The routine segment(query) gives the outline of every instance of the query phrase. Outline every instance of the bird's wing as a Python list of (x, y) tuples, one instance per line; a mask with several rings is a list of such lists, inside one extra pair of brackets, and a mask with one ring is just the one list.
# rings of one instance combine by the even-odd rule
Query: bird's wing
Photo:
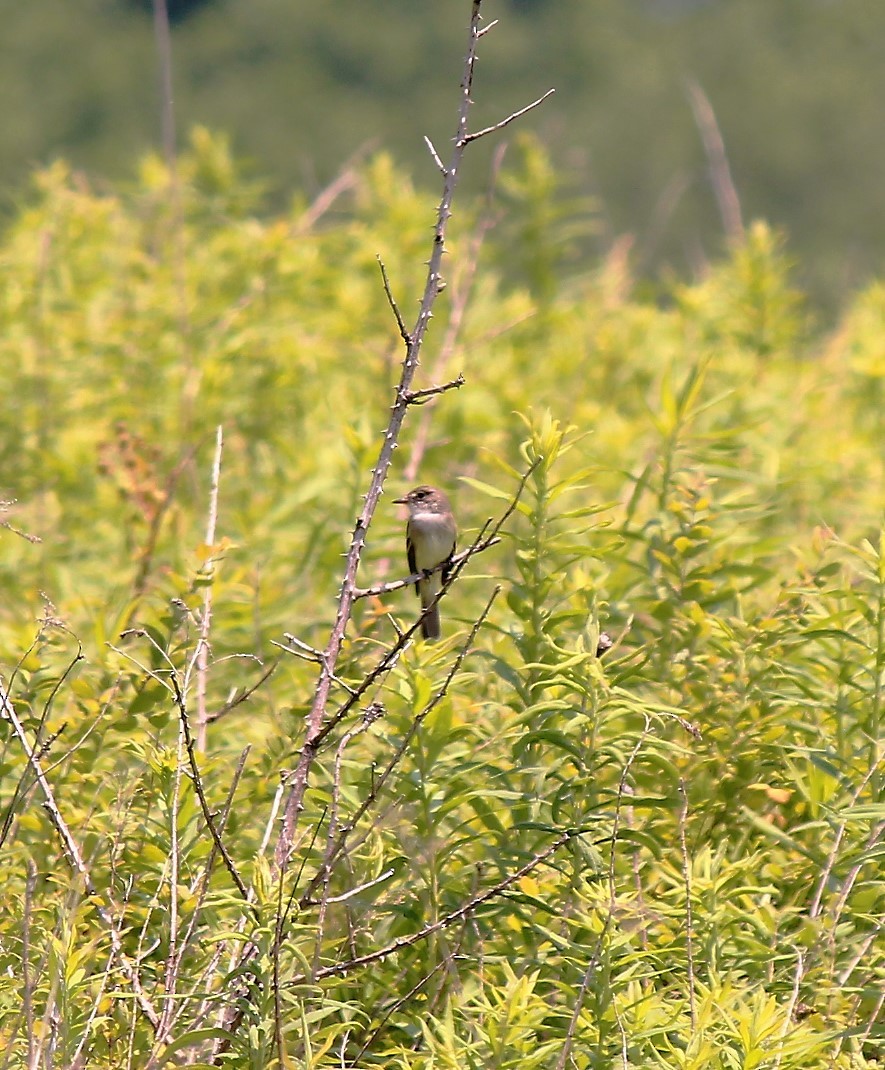
[(451, 572), (452, 560), (457, 551), (457, 544), (456, 540), (453, 540), (452, 547), (449, 556), (445, 565), (441, 571), (442, 582), (446, 583)]
[[(416, 565), (415, 553), (413, 543), (407, 527), (407, 549), (408, 565), (410, 574), (415, 574), (419, 571)], [(420, 590), (419, 583), (416, 581), (415, 586), (416, 593), (420, 596)]]

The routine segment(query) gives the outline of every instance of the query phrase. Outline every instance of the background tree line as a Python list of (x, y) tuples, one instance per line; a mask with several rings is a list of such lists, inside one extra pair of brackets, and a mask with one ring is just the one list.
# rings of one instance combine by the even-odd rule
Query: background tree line
[[(576, 248), (576, 267), (626, 231), (636, 235), (635, 264), (646, 278), (694, 270), (720, 247), (722, 230), (686, 88), (689, 78), (702, 86), (715, 110), (747, 219), (761, 217), (786, 228), (801, 265), (800, 278), (831, 312), (841, 293), (878, 271), (885, 243), (885, 141), (881, 136), (880, 100), (885, 99), (885, 8), (876, 0), (557, 0), (503, 0), (489, 7), (489, 17), (505, 16), (480, 61), (486, 91), (477, 111), (495, 119), (505, 104), (556, 86), (556, 102), (528, 121), (549, 147), (557, 173), (568, 177), (574, 194), (596, 198), (596, 238)], [(284, 0), (205, 0), (201, 3), (171, 3), (178, 129), (199, 123), (231, 133), (236, 153), (253, 158), (277, 207), (297, 189), (312, 194), (367, 142), (392, 151), (422, 183), (434, 180), (421, 136), (443, 144), (452, 134), (445, 90), (459, 66), (463, 20), (451, 5), (419, 0), (342, 0), (334, 5), (294, 4)], [(131, 176), (133, 157), (158, 141), (157, 75), (150, 5), (144, 0), (44, 0), (6, 6), (0, 72), (5, 121), (0, 132), (0, 182), (8, 209), (30, 167), (60, 155), (106, 176)], [(474, 182), (485, 182), (483, 168), (475, 167)]]

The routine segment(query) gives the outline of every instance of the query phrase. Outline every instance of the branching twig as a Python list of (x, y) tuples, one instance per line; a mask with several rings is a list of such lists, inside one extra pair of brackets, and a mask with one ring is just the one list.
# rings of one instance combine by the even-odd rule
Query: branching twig
[[(343, 826), (331, 851), (327, 850), (325, 861), (308, 884), (298, 903), (302, 909), (315, 904), (311, 898), (313, 892), (322, 881), (327, 865), (332, 865), (340, 855), (353, 829), (375, 801), (405, 752), (420, 725), (447, 692), (452, 680), (462, 664), (500, 589), (496, 588), (470, 632), (438, 692), (419, 713), (379, 778), (374, 781), (372, 789), (348, 823)], [(223, 1020), (223, 1027), (229, 1035), (215, 1043), (214, 1054), (216, 1059), (229, 1049), (231, 1037), (241, 1022), (244, 1009), (241, 1000), (240, 1005), (231, 1008)], [(238, 963), (238, 972), (245, 976), (245, 968), (258, 952), (255, 943), (248, 943)], [(284, 925), (288, 914), (288, 906), (286, 914), (278, 914), (274, 945), (277, 950), (282, 942)], [(401, 636), (399, 642), (404, 645), (420, 625), (420, 617), (410, 630)], [(327, 727), (326, 732), (344, 716), (341, 710)], [(382, 662), (385, 666), (392, 656), (389, 650)], [(275, 803), (274, 813), (283, 789), (282, 784)], [(259, 853), (263, 853), (268, 839), (267, 835)], [(375, 673), (369, 676), (380, 675), (381, 667), (376, 667)], [(279, 997), (278, 988), (275, 988), (275, 999)]]
[[(397, 315), (397, 324), (406, 347), (401, 374), (388, 424), (371, 477), (363, 507), (353, 532), (346, 560), (335, 622), (327, 643), (306, 725), (305, 742), (285, 805), (282, 825), (275, 848), (275, 863), (278, 873), (286, 868), (294, 843), (297, 818), (301, 810), (318, 739), (323, 730), (329, 696), (338, 659), (355, 600), (356, 577), (369, 527), (379, 501), (406, 413), (410, 406), (409, 398), (423, 343), (435, 302), (441, 291), (440, 275), (455, 188), (460, 177), (462, 159), (467, 145), (479, 135), (469, 135), (467, 129), (477, 45), (479, 38), (482, 0), (473, 0), (467, 52), (462, 79), (457, 128), (450, 162), (444, 172), (442, 196), (438, 208), (424, 290), (414, 330), (407, 331), (401, 316)], [(524, 112), (514, 113), (505, 124)]]
[(227, 869), (238, 890), (246, 902), (250, 901), (249, 892), (225, 846), (208, 805), (205, 795), (195, 753), (194, 741), (190, 726), (185, 699), (179, 683), (177, 674), (173, 672), (170, 678), (184, 737), (192, 779), (202, 812), (216, 848), (221, 855)]
[(408, 404), (418, 405), (424, 404), (431, 398), (449, 391), (453, 389), (459, 389), (466, 381), (463, 374), (459, 374), (455, 379), (441, 385), (408, 392), (407, 399)]
[[(333, 848), (329, 849), (326, 865), (330, 866), (343, 851), (350, 834), (368, 810), (373, 806), (391, 775), (400, 762), (420, 726), (447, 693), (465, 658), (471, 649), (476, 636), (501, 589), (498, 585), (492, 593), (480, 615), (475, 622), (440, 687), (415, 718), (382, 772), (374, 781), (371, 789), (348, 822), (342, 828)], [(310, 905), (312, 893), (322, 879), (324, 870), (320, 870), (309, 882), (298, 904), (303, 907)]]
[(131, 986), (140, 1009), (151, 1026), (156, 1030), (160, 1022), (159, 1016), (141, 985), (137, 970), (124, 951), (121, 933), (110, 911), (102, 902), (79, 848), (59, 809), (51, 786), (46, 778), (41, 764), (29, 741), (23, 726), (16, 713), (5, 688), (0, 683), (0, 714), (11, 723), (44, 796), (44, 808), (60, 839), (64, 853), (72, 869), (82, 879), (87, 897), (93, 902), (98, 915), (108, 932), (114, 952), (120, 962), (123, 972)]
[[(443, 188), (435, 222), (425, 284), (414, 329), (408, 330), (396, 302), (383, 263), (379, 260), (385, 292), (406, 350), (388, 421), (361, 510), (352, 533), (344, 567), (335, 620), (324, 650), (305, 652), (320, 668), (305, 726), (304, 740), (295, 770), (286, 777), (283, 815), (274, 850), (274, 868), (281, 892), (286, 870), (298, 842), (297, 823), (320, 744), (372, 684), (393, 666), (408, 641), (420, 625), (421, 617), (398, 640), (331, 717), (328, 711), (331, 690), (336, 681), (337, 664), (357, 595), (356, 579), (368, 531), (379, 502), (407, 412), (416, 402), (416, 393), (411, 389), (436, 300), (442, 291), (441, 270), (455, 189), (460, 176), (463, 156), (468, 144), (486, 132), (469, 135), (467, 127), (477, 45), (480, 36), (481, 0), (473, 0), (454, 145), (448, 166), (444, 165), (429, 140), (431, 154), (443, 174)], [(413, 938), (419, 940), (471, 911), (527, 873), (557, 847), (564, 838), (496, 888), (472, 900), (458, 912)], [(220, 1024), (228, 1035), (213, 1046), (216, 1060), (222, 1057), (244, 1017), (246, 1003), (241, 998), (236, 1006), (231, 1002)], [(243, 978), (248, 972), (248, 963), (258, 955), (257, 944), (249, 941), (238, 963)], [(274, 951), (279, 948), (284, 917), (278, 913)], [(491, 604), (491, 600), (467, 640), (470, 644)], [(448, 576), (451, 583), (468, 559), (468, 554)], [(529, 109), (523, 109), (498, 125), (499, 129)], [(468, 644), (452, 668), (457, 671)], [(341, 967), (333, 967), (324, 977), (341, 971)], [(275, 963), (274, 989), (278, 988)], [(444, 584), (437, 600), (448, 587)]]
[[(521, 867), (487, 890), (475, 896), (458, 908), (437, 921), (406, 937), (402, 937), (370, 953), (322, 969), (314, 975), (314, 981), (346, 973), (363, 966), (376, 962), (424, 940), (470, 914), (483, 904), (499, 896), (515, 883), (530, 873), (554, 853), (576, 834), (575, 830), (569, 829), (559, 835), (555, 841)], [(300, 975), (289, 982), (290, 986), (302, 984), (309, 978)]]

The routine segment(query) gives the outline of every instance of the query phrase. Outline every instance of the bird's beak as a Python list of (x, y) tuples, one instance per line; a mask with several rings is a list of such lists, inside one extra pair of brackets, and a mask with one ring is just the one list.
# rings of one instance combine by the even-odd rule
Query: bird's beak
[(393, 500), (394, 504), (408, 504), (408, 500), (407, 497), (401, 497)]

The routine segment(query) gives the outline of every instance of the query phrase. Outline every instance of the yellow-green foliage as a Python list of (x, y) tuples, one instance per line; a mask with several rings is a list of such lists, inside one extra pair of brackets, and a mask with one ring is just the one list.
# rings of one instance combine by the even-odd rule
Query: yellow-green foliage
[[(411, 452), (423, 448), (417, 478), (445, 486), (456, 502), (462, 544), (509, 499), (529, 464), (537, 462), (501, 544), (474, 560), (443, 603), (445, 642), (407, 650), (392, 675), (367, 694), (385, 713), (364, 731), (357, 711), (326, 739), (315, 766), (286, 894), (294, 893), (276, 969), (272, 963), (278, 895), (264, 841), (281, 773), (296, 764), (317, 666), (280, 651), (284, 631), (321, 648), (333, 620), (343, 557), (381, 439), (402, 352), (376, 264), (381, 256), (407, 322), (423, 283), (434, 205), (383, 154), (365, 165), (338, 202), (266, 219), (223, 142), (197, 131), (174, 184), (158, 160), (147, 160), (134, 189), (101, 191), (59, 165), (39, 175), (2, 244), (0, 299), (0, 497), (10, 500), (1, 530), (0, 676), (93, 877), (95, 898), (70, 869), (13, 725), (3, 724), (0, 911), (0, 1065), (123, 1066), (206, 1065), (224, 1004), (237, 993), (231, 957), (249, 936), (258, 948), (251, 996), (225, 1059), (233, 1066), (821, 1068), (874, 1067), (882, 1045), (882, 721), (885, 662), (883, 287), (871, 287), (824, 337), (793, 285), (780, 238), (760, 224), (698, 283), (677, 286), (659, 303), (634, 294), (624, 247), (559, 289), (549, 225), (568, 235), (544, 158), (529, 144), (504, 192), (533, 215), (486, 235), (460, 331), (450, 319), (464, 297), (482, 206), (456, 206), (446, 283), (422, 358), (419, 387), (465, 372), (466, 386), (410, 413), (390, 484), (401, 493)], [(218, 716), (197, 759), (211, 810), (223, 816), (243, 749), (249, 747), (222, 835), (254, 902), (248, 909), (215, 851), (185, 763), (171, 680), (198, 711), (197, 637), (207, 589), (213, 596), (205, 707)], [(330, 822), (349, 822), (435, 693), (496, 582), (504, 588), (446, 697), (425, 718), (331, 874), (323, 922), (315, 902)], [(354, 686), (416, 609), (410, 590), (359, 603), (337, 673)], [(370, 532), (363, 583), (405, 573), (401, 516), (386, 495)], [(111, 916), (150, 1003), (178, 1016), (160, 1043), (137, 1004), (108, 932)], [(322, 970), (409, 937), (455, 912), (450, 924), (341, 976)], [(205, 545), (216, 427), (224, 433), (216, 538)], [(458, 908), (515, 873), (569, 831), (556, 853), (463, 917)], [(594, 655), (601, 628), (616, 641), (601, 661)], [(280, 661), (247, 701), (227, 707)]]

